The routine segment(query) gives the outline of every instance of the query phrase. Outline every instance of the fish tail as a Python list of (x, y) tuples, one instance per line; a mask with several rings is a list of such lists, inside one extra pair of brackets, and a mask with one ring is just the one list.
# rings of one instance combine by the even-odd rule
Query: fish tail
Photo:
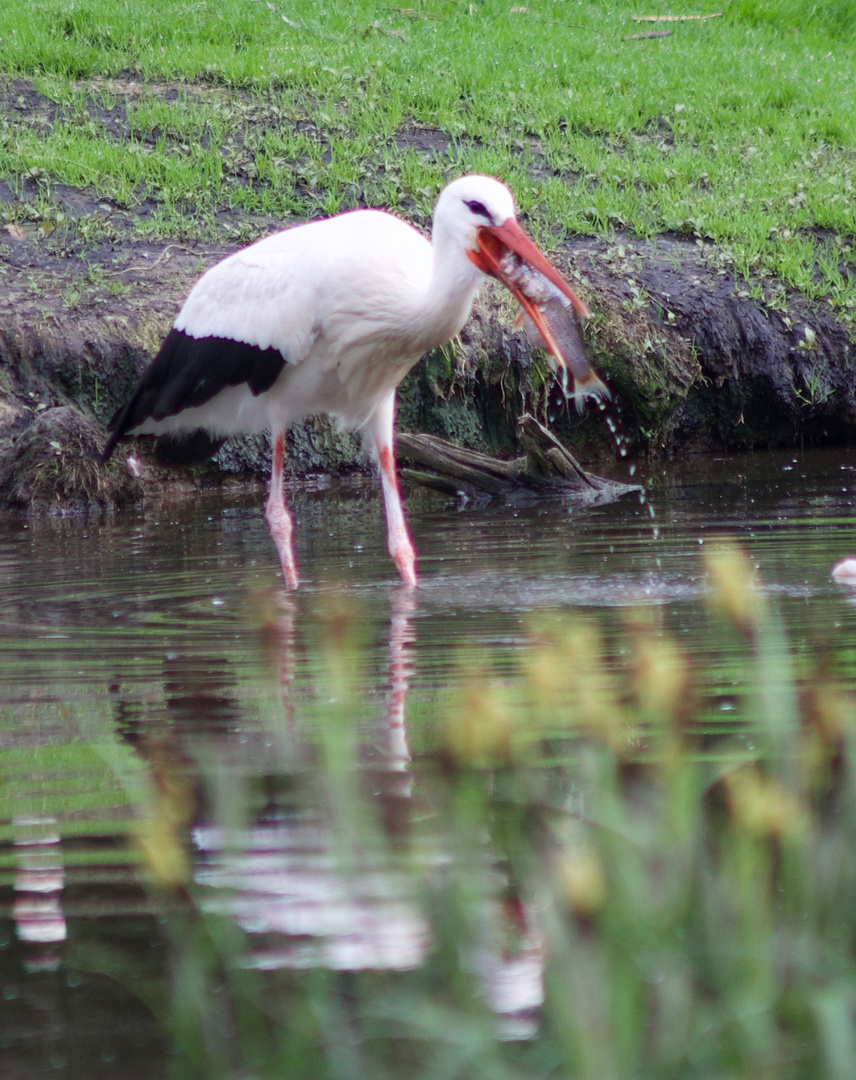
[(567, 386), (567, 370), (563, 371), (562, 387), (566, 397), (573, 397), (578, 412), (582, 413), (585, 400), (589, 398), (597, 400), (611, 400), (612, 396), (611, 392), (607, 385), (590, 368), (586, 375), (581, 378), (573, 378), (573, 391), (569, 393)]

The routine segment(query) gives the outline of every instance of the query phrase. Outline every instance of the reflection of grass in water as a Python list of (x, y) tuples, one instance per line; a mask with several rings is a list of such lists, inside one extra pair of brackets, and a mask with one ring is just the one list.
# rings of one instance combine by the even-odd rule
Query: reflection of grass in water
[[(368, 783), (355, 758), (347, 673), (359, 661), (358, 624), (343, 607), (330, 611), (325, 646), (332, 719), (321, 738), (324, 766), (313, 780), (307, 803), (325, 824), (346, 878), (368, 862), (408, 873), (412, 901), (426, 914), (431, 938), (424, 964), (411, 971), (247, 970), (251, 943), (229, 917), (202, 913), (206, 894), (158, 855), (170, 845), (149, 845), (151, 869), (169, 881), (161, 904), (172, 944), (173, 996), (164, 1018), (175, 1044), (175, 1076), (580, 1078), (850, 1076), (854, 1058), (856, 806), (853, 772), (854, 705), (822, 665), (797, 688), (779, 623), (739, 549), (726, 545), (707, 558), (712, 634), (743, 643), (734, 675), (755, 687), (750, 717), (753, 746), (734, 733), (706, 746), (697, 726), (693, 668), (677, 641), (663, 636), (646, 615), (630, 616), (623, 636), (624, 670), (609, 669), (595, 622), (575, 619), (533, 627), (522, 665), (528, 690), (494, 676), (488, 660), (473, 666), (444, 705), (434, 747), (421, 756), (417, 789), (391, 814), (377, 775)], [(480, 958), (487, 951), (506, 959), (543, 948), (545, 997), (537, 1034), (524, 1041), (498, 1041)], [(220, 780), (210, 771), (208, 797), (221, 806), (224, 827), (254, 816), (271, 794)], [(150, 817), (170, 843), (182, 844), (188, 790), (165, 777)], [(188, 902), (177, 907), (169, 889)]]

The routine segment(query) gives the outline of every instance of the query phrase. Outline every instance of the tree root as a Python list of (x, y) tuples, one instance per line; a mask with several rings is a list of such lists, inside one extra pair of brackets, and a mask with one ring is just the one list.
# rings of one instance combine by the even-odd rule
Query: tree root
[(397, 454), (400, 460), (423, 468), (402, 468), (403, 477), (444, 493), (476, 502), (485, 502), (495, 498), (515, 499), (528, 494), (532, 496), (554, 494), (585, 504), (610, 502), (629, 492), (641, 490), (638, 486), (598, 477), (586, 471), (550, 431), (533, 416), (525, 414), (519, 419), (519, 438), (525, 454), (510, 461), (503, 461), (482, 453), (463, 448), (432, 435), (401, 432), (397, 434)]

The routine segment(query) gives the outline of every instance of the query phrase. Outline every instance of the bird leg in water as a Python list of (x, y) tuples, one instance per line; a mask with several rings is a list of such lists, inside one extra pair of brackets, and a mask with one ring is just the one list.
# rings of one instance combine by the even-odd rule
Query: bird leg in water
[(407, 526), (401, 501), (392, 449), (388, 443), (378, 447), (378, 460), (386, 514), (388, 550), (398, 569), (402, 581), (409, 586), (415, 586), (418, 582), (416, 567), (415, 553)]
[(379, 467), (386, 517), (388, 550), (395, 563), (404, 584), (414, 587), (417, 583), (416, 556), (407, 526), (399, 489), (393, 451), (395, 407), (395, 392), (393, 391), (380, 403), (364, 426), (364, 435), (371, 447)]
[(290, 590), (296, 590), (300, 584), (292, 544), (293, 522), (289, 511), (285, 503), (283, 485), (284, 433), (278, 433), (274, 440), (269, 497), (265, 509), (265, 516), (280, 559), (284, 581)]

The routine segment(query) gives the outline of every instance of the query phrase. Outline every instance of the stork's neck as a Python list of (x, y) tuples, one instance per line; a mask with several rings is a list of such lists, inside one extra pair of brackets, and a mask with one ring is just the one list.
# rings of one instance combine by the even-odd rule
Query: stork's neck
[(461, 329), (469, 316), (476, 294), (487, 278), (468, 258), (459, 237), (452, 235), (439, 223), (435, 223), (432, 236), (433, 246), (433, 267), (426, 297), (424, 310), (430, 321), (430, 329), (436, 339), (431, 341), (427, 348), (437, 347), (456, 335)]

